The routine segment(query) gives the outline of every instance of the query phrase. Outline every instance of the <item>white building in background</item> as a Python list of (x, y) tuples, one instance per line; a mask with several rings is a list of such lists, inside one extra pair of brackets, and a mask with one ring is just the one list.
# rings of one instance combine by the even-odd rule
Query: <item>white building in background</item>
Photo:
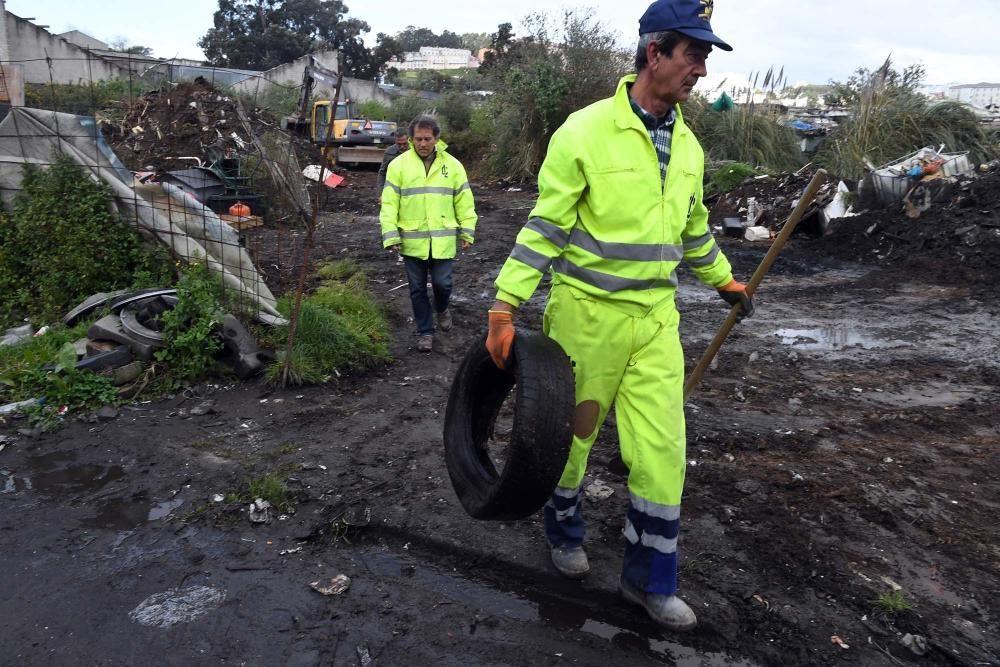
[(478, 68), (481, 62), (466, 49), (457, 49), (441, 47), (425, 47), (420, 48), (419, 52), (404, 52), (404, 60), (401, 64), (394, 58), (389, 61), (388, 65), (400, 71), (413, 70), (442, 70), (466, 68)]
[(964, 84), (951, 86), (946, 93), (947, 97), (979, 108), (984, 108), (1000, 105), (1000, 83), (978, 83), (976, 84)]

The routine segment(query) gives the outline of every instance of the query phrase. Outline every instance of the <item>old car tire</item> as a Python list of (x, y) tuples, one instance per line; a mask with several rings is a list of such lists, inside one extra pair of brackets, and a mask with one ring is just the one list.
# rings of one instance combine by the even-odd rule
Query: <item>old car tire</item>
[[(575, 400), (575, 384), (570, 361), (557, 342), (541, 334), (522, 330), (514, 338), (511, 368), (502, 371), (494, 365), (481, 338), (473, 343), (462, 361), (452, 385), (446, 412), (444, 434), (446, 461), (452, 484), (462, 505), (471, 516), (478, 519), (513, 520), (524, 518), (538, 511), (550, 497), (565, 467), (573, 437), (572, 422)], [(498, 472), (486, 449), (499, 412), (512, 388), (515, 393), (513, 430), (503, 469)]]

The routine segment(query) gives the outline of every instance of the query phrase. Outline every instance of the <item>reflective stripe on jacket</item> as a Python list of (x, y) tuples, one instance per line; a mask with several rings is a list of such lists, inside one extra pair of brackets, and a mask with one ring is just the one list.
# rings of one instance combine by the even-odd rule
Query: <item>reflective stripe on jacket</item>
[(639, 315), (673, 299), (677, 283), (676, 266), (684, 259), (703, 283), (717, 288), (731, 280), (731, 268), (708, 229), (708, 211), (702, 202), (704, 157), (700, 144), (683, 121), (679, 107), (673, 131), (670, 160), (665, 181), (661, 179), (659, 161), (648, 132), (630, 106), (626, 85), (636, 79), (634, 74), (620, 80), (615, 96), (598, 102), (572, 114), (553, 136), (538, 177), (539, 197), (495, 283), (499, 298), (516, 306), (531, 297), (545, 271), (553, 270), (553, 285), (564, 282), (587, 294)]
[(458, 160), (446, 152), (446, 143), (439, 141), (436, 148), (436, 156), (428, 172), (416, 149), (407, 151), (390, 163), (381, 197), (380, 222), (383, 246), (388, 247), (401, 243), (400, 251), (403, 255), (425, 259), (431, 256), (437, 259), (455, 258), (458, 237), (473, 244), (477, 219), (472, 192), (464, 168)]

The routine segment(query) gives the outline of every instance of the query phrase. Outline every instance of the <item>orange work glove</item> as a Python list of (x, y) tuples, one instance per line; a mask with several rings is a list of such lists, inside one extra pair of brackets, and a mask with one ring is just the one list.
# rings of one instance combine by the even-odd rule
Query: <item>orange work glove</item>
[(742, 310), (738, 312), (737, 321), (741, 321), (745, 317), (751, 317), (754, 312), (754, 305), (749, 291), (746, 285), (733, 279), (729, 283), (717, 289), (719, 294), (731, 307), (737, 304), (742, 304)]
[(498, 310), (488, 310), (488, 335), (485, 346), (496, 366), (501, 369), (505, 369), (509, 360), (515, 333), (513, 322), (513, 312)]

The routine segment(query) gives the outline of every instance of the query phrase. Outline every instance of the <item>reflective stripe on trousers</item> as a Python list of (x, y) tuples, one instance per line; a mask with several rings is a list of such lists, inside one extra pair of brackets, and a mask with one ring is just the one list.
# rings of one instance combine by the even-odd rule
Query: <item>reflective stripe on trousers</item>
[(582, 515), (582, 490), (578, 487), (574, 489), (567, 489), (557, 488), (543, 509), (546, 537), (548, 545), (558, 547), (574, 547), (582, 544), (585, 534), (585, 527)]

